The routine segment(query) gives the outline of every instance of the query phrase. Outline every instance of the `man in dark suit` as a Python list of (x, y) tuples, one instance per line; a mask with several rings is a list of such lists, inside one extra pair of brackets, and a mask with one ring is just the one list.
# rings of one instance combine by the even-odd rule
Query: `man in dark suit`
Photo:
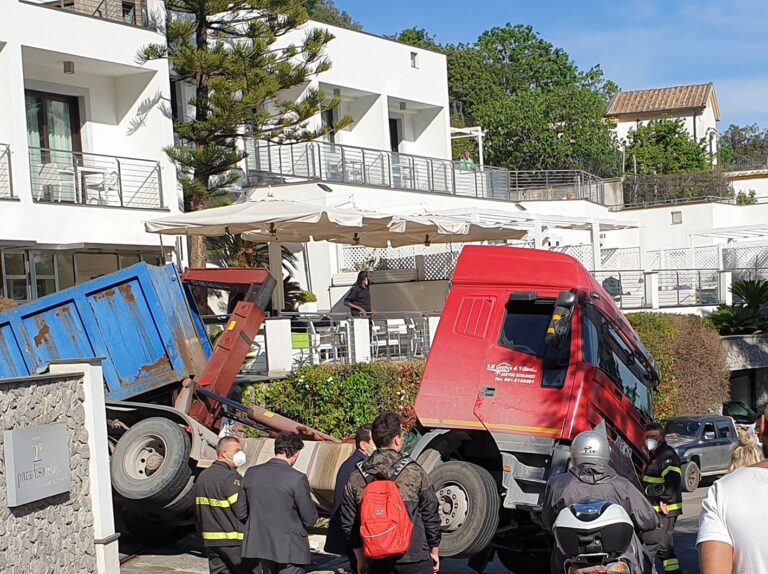
[(324, 549), (327, 553), (347, 555), (350, 562), (350, 570), (351, 574), (357, 574), (357, 561), (352, 548), (349, 545), (342, 529), (339, 509), (344, 495), (344, 489), (352, 473), (356, 468), (357, 464), (364, 461), (376, 449), (371, 436), (371, 425), (364, 425), (357, 430), (355, 436), (356, 450), (339, 468), (336, 479), (333, 511), (328, 528), (328, 532)]
[(244, 572), (270, 574), (304, 574), (306, 565), (311, 563), (310, 548), (306, 529), (314, 525), (318, 517), (316, 508), (311, 498), (308, 480), (305, 474), (293, 469), (303, 445), (301, 438), (295, 433), (284, 432), (279, 434), (274, 443), (275, 457), (266, 463), (248, 469), (243, 479), (240, 494), (235, 505), (235, 512), (241, 520), (247, 520), (242, 550)]

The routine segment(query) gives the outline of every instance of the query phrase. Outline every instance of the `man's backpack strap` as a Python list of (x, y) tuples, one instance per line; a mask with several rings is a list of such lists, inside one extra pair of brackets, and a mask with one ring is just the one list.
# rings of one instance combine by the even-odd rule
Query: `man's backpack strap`
[(366, 483), (367, 484), (371, 482), (374, 478), (371, 474), (367, 472), (363, 469), (363, 465), (365, 461), (361, 461), (356, 464), (356, 467), (363, 477)]
[(415, 461), (411, 457), (406, 456), (401, 459), (395, 467), (392, 474), (392, 480), (395, 480), (407, 466)]

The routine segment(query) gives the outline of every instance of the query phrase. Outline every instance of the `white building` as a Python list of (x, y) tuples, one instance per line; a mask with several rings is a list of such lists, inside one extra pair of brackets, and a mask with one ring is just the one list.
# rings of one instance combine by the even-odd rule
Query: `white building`
[(714, 85), (712, 82), (705, 84), (689, 85), (632, 91), (623, 91), (616, 94), (610, 101), (606, 117), (615, 122), (614, 132), (620, 142), (626, 142), (630, 131), (653, 120), (662, 119), (672, 119), (681, 120), (688, 134), (696, 141), (704, 140), (708, 151), (713, 158), (717, 150), (717, 124), (720, 120), (720, 112)]
[(136, 55), (142, 45), (164, 42), (164, 35), (156, 30), (156, 24), (165, 21), (160, 0), (80, 0), (56, 2), (3, 0), (0, 21), (0, 142), (0, 294), (15, 299), (34, 298), (114, 270), (142, 259), (160, 262), (159, 238), (144, 233), (142, 221), (181, 210), (174, 169), (161, 148), (173, 143), (168, 65), (165, 59), (138, 65)]

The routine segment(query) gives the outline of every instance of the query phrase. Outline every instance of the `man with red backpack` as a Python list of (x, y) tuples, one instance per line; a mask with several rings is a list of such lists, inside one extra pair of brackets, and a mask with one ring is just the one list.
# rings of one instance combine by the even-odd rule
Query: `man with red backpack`
[(357, 557), (359, 574), (436, 574), (439, 569), (440, 519), (438, 513), (438, 501), (427, 474), (416, 462), (403, 455), (404, 435), (402, 418), (394, 413), (382, 413), (374, 420), (371, 430), (373, 441), (379, 448), (352, 473), (345, 489), (340, 511), (342, 529)]

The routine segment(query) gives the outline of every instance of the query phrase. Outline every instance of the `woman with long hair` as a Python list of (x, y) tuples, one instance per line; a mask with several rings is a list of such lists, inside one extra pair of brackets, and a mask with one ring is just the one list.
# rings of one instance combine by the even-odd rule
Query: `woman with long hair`
[(730, 473), (743, 467), (749, 466), (761, 462), (764, 458), (761, 446), (759, 445), (758, 438), (755, 434), (748, 432), (742, 432), (732, 454), (731, 461), (728, 471)]

